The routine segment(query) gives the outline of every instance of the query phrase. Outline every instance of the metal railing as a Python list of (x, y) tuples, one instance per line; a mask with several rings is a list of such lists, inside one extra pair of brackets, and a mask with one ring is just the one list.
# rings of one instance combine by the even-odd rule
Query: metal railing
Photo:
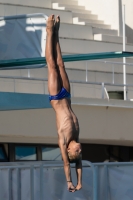
[[(57, 162), (43, 161), (43, 162), (40, 161), (36, 162), (28, 162), (0, 163), (0, 199), (5, 200), (3, 197), (3, 192), (5, 196), (5, 188), (8, 193), (6, 196), (6, 200), (10, 200), (14, 199), (21, 200), (23, 193), (27, 193), (26, 188), (23, 192), (23, 183), (27, 184), (29, 188), (28, 193), (27, 200), (47, 200), (47, 195), (49, 195), (49, 198), (54, 200), (54, 195), (57, 195), (59, 199), (65, 200), (69, 198), (75, 199), (74, 194), (78, 195), (80, 196), (85, 193), (90, 196), (86, 196), (91, 200), (95, 200), (112, 199), (114, 198), (119, 200), (122, 195), (129, 196), (131, 191), (133, 190), (133, 186), (132, 182), (133, 178), (133, 173), (132, 169), (133, 165), (133, 162), (117, 162), (109, 163), (111, 162), (96, 163), (92, 163), (87, 161), (83, 161), (83, 186), (82, 190), (77, 193), (74, 193), (73, 196), (68, 196), (73, 194), (68, 193), (67, 191), (63, 198), (63, 194), (59, 192), (60, 190), (65, 192), (67, 188), (66, 184), (65, 177), (63, 170), (63, 165), (62, 161)], [(72, 178), (76, 180), (76, 175), (73, 171), (75, 167), (72, 163), (71, 167), (72, 169)], [(56, 187), (57, 181), (61, 181), (61, 188)], [(52, 186), (52, 190), (47, 191), (46, 185), (50, 189)], [(118, 190), (117, 199), (115, 195), (116, 194), (116, 190)], [(36, 193), (38, 194), (39, 191), (39, 196), (36, 197)], [(56, 194), (55, 190), (59, 190)], [(4, 188), (2, 191), (2, 185)], [(50, 176), (50, 181), (48, 180)], [(117, 184), (114, 182), (116, 180)], [(36, 173), (38, 174), (36, 177)], [(121, 187), (118, 186), (121, 185)]]
[[(4, 188), (4, 192), (0, 186), (0, 198), (1, 200), (5, 200), (3, 198), (5, 194), (5, 188), (7, 188), (6, 200), (10, 200), (15, 199), (20, 200), (22, 199), (21, 194), (23, 193), (27, 193), (27, 191), (23, 190), (22, 183), (23, 176), (25, 176), (27, 176), (26, 182), (29, 184), (29, 195), (27, 195), (27, 200), (48, 200), (45, 193), (49, 193), (49, 199), (54, 200), (54, 196), (52, 194), (53, 198), (50, 198), (50, 193), (54, 191), (56, 195), (56, 190), (55, 192), (53, 187), (52, 190), (47, 191), (43, 183), (48, 184), (52, 184), (50, 185), (49, 185), (49, 189), (51, 188), (53, 184), (56, 184), (55, 177), (57, 176), (56, 180), (57, 179), (61, 177), (62, 175), (63, 183), (61, 183), (62, 187), (64, 182), (65, 189), (67, 192), (67, 187), (65, 177), (63, 170), (63, 162), (61, 161), (57, 162), (57, 161), (53, 162), (47, 161), (43, 161), (41, 162), (34, 162), (8, 163), (0, 163), (0, 183), (1, 187), (3, 184)], [(45, 177), (44, 170), (48, 172), (47, 173), (50, 177), (51, 171), (52, 170), (54, 174), (53, 178), (50, 183), (48, 183), (48, 178), (46, 179)], [(83, 161), (83, 169), (86, 168), (92, 168), (90, 167), (94, 165), (93, 164), (87, 161)], [(38, 178), (36, 178), (35, 173), (38, 169), (39, 171)], [(38, 189), (36, 188), (39, 188), (39, 194), (37, 198), (34, 192), (38, 193)], [(75, 168), (75, 164), (71, 164), (71, 169)], [(15, 185), (16, 190), (15, 188), (13, 191), (13, 185), (15, 180), (16, 180)], [(59, 192), (62, 188), (58, 188), (58, 194)], [(59, 173), (58, 170), (59, 168), (62, 173)], [(21, 173), (23, 170), (23, 175), (22, 177)], [(61, 200), (65, 200), (68, 198), (64, 198)], [(37, 184), (35, 185), (36, 180)], [(59, 199), (61, 198), (60, 196)]]
[[(123, 188), (126, 188), (125, 185), (127, 184), (130, 186), (127, 186), (133, 190), (133, 187), (131, 183), (130, 178), (133, 179), (133, 173), (129, 170), (130, 166), (132, 170), (133, 164), (133, 162), (104, 162), (102, 163), (93, 163), (93, 173), (95, 183), (94, 200), (102, 200), (103, 198), (105, 199), (113, 199), (113, 197), (109, 198), (109, 193), (111, 193), (111, 185), (109, 185), (109, 174), (108, 171), (109, 169), (114, 170), (115, 174), (114, 176), (116, 176), (116, 180), (119, 179), (119, 184), (117, 185), (115, 185), (115, 187), (116, 191), (119, 186), (120, 183), (121, 185), (122, 183), (120, 179), (120, 176), (122, 176), (122, 170), (124, 175), (124, 171), (125, 172), (127, 173), (125, 174), (127, 177), (126, 183), (123, 181)], [(98, 176), (100, 172), (102, 175), (102, 171), (103, 169), (103, 174), (104, 176), (102, 182), (104, 189), (105, 195), (102, 196), (104, 197), (99, 198), (100, 193), (100, 189), (98, 184), (100, 183), (99, 180), (99, 178), (102, 176)], [(119, 194), (118, 200), (120, 199), (121, 194)], [(128, 197), (128, 191), (125, 190), (127, 195)], [(110, 181), (110, 182), (112, 185), (113, 183)], [(122, 192), (124, 191), (120, 190), (122, 194)], [(113, 196), (113, 193), (112, 195)]]

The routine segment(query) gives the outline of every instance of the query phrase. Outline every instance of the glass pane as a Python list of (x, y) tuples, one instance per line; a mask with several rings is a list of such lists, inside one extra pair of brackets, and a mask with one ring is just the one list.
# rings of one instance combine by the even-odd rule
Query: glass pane
[(60, 149), (57, 147), (42, 147), (42, 160), (62, 160), (62, 158), (60, 153)]
[(32, 147), (22, 146), (16, 146), (15, 149), (15, 159), (18, 160), (36, 160), (37, 157), (36, 152), (36, 147)]
[(2, 147), (0, 147), (0, 160), (5, 160), (6, 158), (4, 153)]

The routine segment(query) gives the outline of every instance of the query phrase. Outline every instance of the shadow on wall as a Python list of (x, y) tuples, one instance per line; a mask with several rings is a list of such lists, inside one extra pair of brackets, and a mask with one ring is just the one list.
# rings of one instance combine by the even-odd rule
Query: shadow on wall
[(4, 20), (1, 20), (0, 25), (0, 60), (16, 59), (27, 58), (42, 57), (44, 52), (46, 35), (46, 21), (44, 17), (43, 16), (37, 17), (34, 16), (34, 13), (32, 17), (28, 17), (27, 19), (26, 15), (22, 15), (25, 16), (17, 19), (12, 17), (8, 18), (5, 17)]
[(127, 43), (132, 43), (133, 45), (133, 29), (127, 25), (126, 26), (126, 31)]

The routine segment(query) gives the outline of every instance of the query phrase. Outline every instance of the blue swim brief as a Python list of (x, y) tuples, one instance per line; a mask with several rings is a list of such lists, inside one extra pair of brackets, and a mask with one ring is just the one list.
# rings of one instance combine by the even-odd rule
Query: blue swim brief
[(63, 86), (61, 90), (57, 95), (51, 96), (50, 94), (49, 97), (49, 101), (54, 100), (60, 100), (66, 98), (71, 98), (71, 96), (69, 92), (67, 92), (67, 91)]

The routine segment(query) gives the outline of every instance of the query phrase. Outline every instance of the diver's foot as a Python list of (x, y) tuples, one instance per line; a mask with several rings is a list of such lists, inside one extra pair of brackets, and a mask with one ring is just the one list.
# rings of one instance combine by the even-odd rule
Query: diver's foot
[(49, 16), (47, 21), (46, 28), (47, 33), (53, 33), (54, 29), (55, 20), (54, 15), (50, 15), (52, 16)]
[(57, 16), (55, 22), (54, 29), (54, 33), (57, 34), (58, 34), (60, 26), (60, 16)]

